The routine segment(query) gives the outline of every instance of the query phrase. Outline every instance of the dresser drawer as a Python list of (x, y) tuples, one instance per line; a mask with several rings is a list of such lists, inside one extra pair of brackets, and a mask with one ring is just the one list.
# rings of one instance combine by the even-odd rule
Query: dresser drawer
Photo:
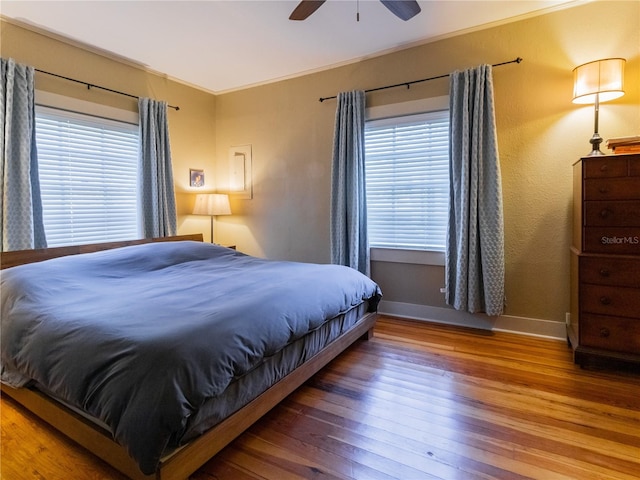
[(618, 177), (623, 177), (628, 175), (629, 169), (629, 165), (627, 157), (617, 157), (609, 156), (605, 157), (583, 159), (583, 166), (584, 178), (595, 178)]
[(587, 284), (581, 284), (579, 288), (580, 304), (580, 311), (586, 313), (600, 314), (605, 315), (637, 318), (640, 311), (640, 289), (627, 287)]
[(583, 218), (585, 226), (640, 226), (640, 199), (633, 201), (590, 201), (584, 202), (584, 214)]
[(640, 255), (640, 227), (585, 227), (583, 234), (583, 252), (588, 253), (620, 254), (635, 255)]
[(585, 314), (581, 316), (580, 323), (580, 343), (586, 346), (606, 349), (619, 352), (636, 353), (640, 353), (640, 320), (636, 319), (590, 315)]
[(621, 258), (611, 257), (597, 257), (581, 256), (579, 262), (579, 279), (580, 283), (587, 283), (600, 285), (621, 286), (640, 288), (640, 256), (638, 259), (625, 257)]
[(640, 176), (640, 154), (629, 159), (629, 175), (632, 176)]
[(584, 179), (584, 186), (583, 199), (587, 201), (592, 200), (640, 200), (640, 176), (635, 177), (607, 178)]

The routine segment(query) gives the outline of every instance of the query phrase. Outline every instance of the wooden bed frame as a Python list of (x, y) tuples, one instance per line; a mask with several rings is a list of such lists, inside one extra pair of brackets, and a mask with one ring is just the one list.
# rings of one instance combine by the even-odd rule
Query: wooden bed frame
[[(11, 397), (30, 411), (132, 479), (185, 480), (194, 472), (265, 414), (347, 348), (359, 338), (368, 339), (372, 336), (377, 314), (373, 312), (366, 314), (348, 331), (251, 402), (199, 437), (161, 461), (160, 467), (154, 475), (144, 475), (122, 447), (113, 440), (110, 433), (68, 408), (38, 391), (26, 388), (16, 389), (2, 384), (2, 393)], [(64, 256), (110, 249), (125, 246), (159, 241), (202, 240), (202, 234), (141, 240), (13, 252), (0, 253), (0, 269)]]

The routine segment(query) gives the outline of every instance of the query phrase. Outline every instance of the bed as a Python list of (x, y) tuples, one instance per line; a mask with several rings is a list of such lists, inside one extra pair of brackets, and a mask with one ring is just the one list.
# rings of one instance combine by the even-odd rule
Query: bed
[(209, 459), (357, 339), (371, 337), (381, 290), (369, 278), (347, 267), (264, 260), (225, 247), (201, 242), (201, 235), (5, 253), (1, 257), (2, 326), (1, 375), (3, 392), (131, 478), (185, 479)]

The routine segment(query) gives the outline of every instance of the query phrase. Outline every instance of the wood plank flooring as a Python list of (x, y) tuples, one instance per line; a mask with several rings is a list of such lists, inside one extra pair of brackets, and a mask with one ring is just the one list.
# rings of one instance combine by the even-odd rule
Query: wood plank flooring
[[(638, 480), (640, 476), (640, 374), (580, 369), (572, 363), (571, 352), (564, 342), (500, 333), (495, 333), (381, 317), (370, 341), (356, 343), (193, 475), (192, 480), (253, 479), (465, 479), (521, 479)], [(123, 479), (121, 475), (32, 416), (8, 398), (1, 399), (1, 476), (2, 480), (42, 479)]]

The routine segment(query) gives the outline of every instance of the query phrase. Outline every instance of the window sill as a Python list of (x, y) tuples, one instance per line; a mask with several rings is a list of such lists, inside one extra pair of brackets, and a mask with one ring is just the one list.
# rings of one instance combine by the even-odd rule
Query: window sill
[(422, 265), (445, 266), (445, 254), (441, 252), (417, 250), (395, 249), (385, 248), (370, 248), (370, 257), (371, 261), (414, 264)]

